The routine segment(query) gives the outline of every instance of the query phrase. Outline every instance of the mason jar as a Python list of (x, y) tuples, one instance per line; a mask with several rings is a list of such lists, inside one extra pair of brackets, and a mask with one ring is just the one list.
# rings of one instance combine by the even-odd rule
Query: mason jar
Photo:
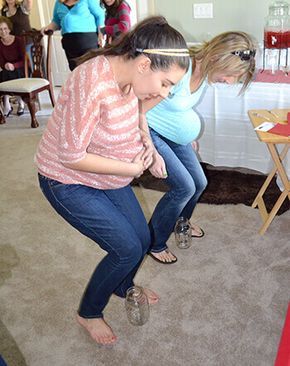
[(125, 306), (127, 314), (128, 319), (131, 324), (140, 326), (144, 324), (148, 321), (149, 317), (149, 306), (148, 299), (142, 287), (138, 286), (133, 286), (128, 289), (126, 293)]

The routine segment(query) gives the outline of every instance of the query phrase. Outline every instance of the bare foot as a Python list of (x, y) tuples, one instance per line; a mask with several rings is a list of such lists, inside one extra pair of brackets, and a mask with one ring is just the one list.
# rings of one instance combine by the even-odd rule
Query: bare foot
[(153, 252), (150, 252), (150, 256), (154, 259), (160, 263), (169, 264), (174, 263), (177, 261), (177, 257), (167, 249), (165, 250), (157, 253)]
[(84, 318), (80, 316), (77, 313), (77, 320), (80, 325), (81, 325), (88, 331), (90, 335), (97, 343), (105, 345), (112, 344), (116, 342), (117, 338), (114, 334), (111, 328), (105, 321), (103, 318)]
[(200, 238), (204, 236), (204, 232), (198, 225), (190, 223), (190, 224), (192, 231), (192, 237)]
[(151, 305), (158, 303), (159, 299), (160, 299), (159, 297), (154, 291), (147, 288), (143, 288), (143, 290), (146, 295), (148, 299), (148, 303)]

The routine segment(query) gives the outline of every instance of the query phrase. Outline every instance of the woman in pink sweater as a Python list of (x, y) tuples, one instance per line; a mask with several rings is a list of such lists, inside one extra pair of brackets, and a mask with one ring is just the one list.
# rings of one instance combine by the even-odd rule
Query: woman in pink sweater
[[(38, 166), (40, 186), (46, 198), (57, 212), (71, 225), (100, 246), (107, 254), (97, 266), (86, 288), (78, 311), (77, 320), (98, 344), (113, 344), (117, 338), (112, 329), (103, 318), (103, 311), (112, 294), (125, 298), (127, 289), (134, 285), (133, 279), (150, 245), (150, 236), (145, 217), (129, 184), (133, 178), (141, 175), (152, 163), (152, 152), (146, 132), (139, 129), (139, 101), (168, 95), (170, 88), (178, 82), (185, 73), (189, 65), (189, 56), (186, 44), (181, 34), (171, 27), (163, 17), (153, 17), (145, 20), (114, 44), (103, 49), (94, 50), (82, 57), (80, 64), (72, 73), (63, 87), (57, 103), (38, 147), (36, 161)], [(144, 289), (150, 304), (158, 302), (158, 295), (148, 289)]]

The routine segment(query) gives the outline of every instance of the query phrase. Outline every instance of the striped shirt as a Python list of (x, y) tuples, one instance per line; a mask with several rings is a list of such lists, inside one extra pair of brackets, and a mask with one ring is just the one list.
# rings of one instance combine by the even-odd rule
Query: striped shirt
[(113, 71), (107, 58), (103, 56), (98, 56), (82, 64), (72, 72), (64, 86), (39, 144), (35, 159), (40, 173), (50, 178), (66, 184), (81, 184), (100, 189), (114, 189), (128, 185), (133, 178), (120, 176), (93, 173), (76, 170), (65, 167), (62, 163), (72, 163), (82, 160), (88, 152), (104, 157), (127, 162), (131, 162), (143, 146), (140, 135), (139, 124), (138, 100), (132, 91), (128, 95), (123, 95), (114, 77)]
[(121, 34), (130, 30), (131, 26), (130, 14), (131, 10), (130, 6), (124, 1), (119, 5), (115, 15), (116, 16), (106, 15), (105, 22), (105, 34), (110, 37), (115, 38)]

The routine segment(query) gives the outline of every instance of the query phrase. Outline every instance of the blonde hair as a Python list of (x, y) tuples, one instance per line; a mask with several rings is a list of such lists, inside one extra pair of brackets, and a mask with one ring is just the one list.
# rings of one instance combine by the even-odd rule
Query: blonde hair
[[(254, 55), (256, 47), (256, 44), (252, 37), (246, 33), (238, 31), (226, 32), (218, 35), (209, 41), (197, 46), (190, 47), (189, 51), (193, 61), (193, 70), (195, 69), (196, 61), (200, 62), (200, 69), (202, 80), (207, 78), (209, 83), (213, 82), (212, 75), (218, 73), (230, 76), (237, 76), (243, 84), (240, 93), (244, 92), (250, 83), (253, 77), (255, 69), (255, 60)], [(248, 60), (242, 60), (240, 56), (233, 53), (238, 51), (254, 51)]]
[[(2, 0), (1, 3), (1, 9), (7, 7), (8, 5), (6, 1), (7, 0)], [(15, 0), (15, 4), (16, 6), (20, 5), (23, 1), (24, 0)]]

